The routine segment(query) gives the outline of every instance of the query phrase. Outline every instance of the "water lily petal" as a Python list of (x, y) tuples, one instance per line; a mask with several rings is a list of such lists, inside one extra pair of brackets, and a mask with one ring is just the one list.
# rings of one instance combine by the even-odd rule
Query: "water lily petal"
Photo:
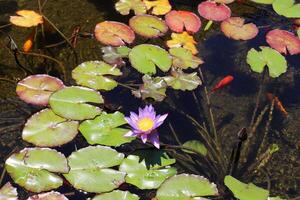
[(132, 131), (127, 132), (124, 136), (125, 137), (134, 137), (138, 136), (138, 134)]
[(142, 142), (145, 143), (147, 142), (148, 136), (147, 134), (142, 134), (141, 137)]
[(159, 137), (158, 133), (159, 132), (155, 131), (149, 135), (148, 138), (151, 143), (158, 149), (160, 148)]
[(155, 120), (155, 128), (159, 127), (164, 121), (167, 117), (168, 115), (169, 114), (165, 114), (161, 116), (159, 115), (157, 116)]

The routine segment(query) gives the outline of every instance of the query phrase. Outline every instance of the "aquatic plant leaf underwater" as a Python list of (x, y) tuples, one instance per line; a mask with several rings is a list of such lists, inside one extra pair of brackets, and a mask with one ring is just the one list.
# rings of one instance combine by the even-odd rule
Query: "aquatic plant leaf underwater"
[(198, 6), (198, 11), (200, 15), (201, 16), (208, 20), (215, 21), (223, 21), (230, 17), (231, 15), (231, 11), (229, 7), (224, 4), (219, 4), (219, 5), (214, 1), (203, 1), (205, 2), (201, 2)]
[(200, 197), (213, 196), (217, 196), (218, 192), (217, 188), (215, 184), (210, 182), (209, 180), (202, 176), (190, 174), (180, 174), (172, 177), (166, 180), (160, 187), (157, 191), (156, 196), (157, 200), (190, 200), (203, 199)]
[(26, 53), (30, 52), (32, 49), (34, 44), (34, 40), (36, 33), (36, 29), (33, 29), (26, 39), (24, 43), (23, 42), (22, 50)]
[(163, 77), (167, 84), (169, 86), (176, 90), (180, 90), (184, 91), (188, 90), (190, 91), (195, 89), (200, 85), (202, 85), (202, 82), (200, 78), (197, 74), (197, 72), (189, 73), (185, 73), (181, 70), (175, 70), (171, 71), (171, 76), (167, 76)]
[(147, 10), (145, 3), (141, 0), (120, 0), (115, 4), (115, 8), (120, 14), (124, 15), (128, 15), (130, 12), (130, 10), (133, 10), (136, 16), (137, 15), (145, 14)]
[(194, 40), (193, 36), (190, 35), (185, 31), (181, 33), (172, 33), (171, 36), (172, 39), (167, 41), (167, 43), (166, 43), (169, 48), (178, 47), (182, 47), (186, 49), (191, 51), (193, 55), (194, 55), (198, 53), (198, 51), (195, 45), (198, 43)]
[(288, 18), (300, 18), (300, 3), (298, 3), (296, 4), (295, 0), (274, 0), (273, 4), (272, 4), (274, 11), (280, 15), (282, 15)]
[(230, 75), (228, 75), (226, 76), (219, 81), (213, 88), (211, 91), (212, 92), (214, 92), (230, 84), (234, 79), (234, 77)]
[(230, 17), (222, 22), (221, 25), (221, 29), (222, 31), (226, 37), (231, 38), (235, 40), (248, 40), (252, 39), (257, 36), (257, 35), (259, 31), (256, 25), (252, 23), (245, 24), (245, 19), (244, 19), (240, 17)]
[[(183, 147), (187, 147), (197, 152), (199, 155), (206, 156), (208, 151), (204, 144), (197, 140), (188, 140), (190, 141), (186, 141), (183, 145)], [(196, 153), (189, 150), (183, 150), (183, 151), (189, 153), (194, 154)]]
[(236, 0), (214, 0), (214, 2), (226, 4), (228, 4), (232, 3)]
[(107, 45), (116, 46), (122, 46), (127, 44), (131, 44), (135, 39), (135, 34), (133, 30), (130, 27), (123, 23), (112, 21), (103, 21), (105, 22), (98, 23), (95, 27), (94, 34), (96, 39), (103, 44)]
[(41, 15), (34, 11), (30, 10), (20, 10), (16, 12), (17, 16), (10, 16), (10, 22), (15, 25), (17, 26), (24, 27), (31, 27), (36, 26), (43, 23), (43, 18)]
[(300, 52), (300, 38), (297, 37), (297, 36), (290, 32), (285, 30), (275, 29), (273, 30), (268, 32), (266, 36), (266, 40), (269, 45), (276, 50), (281, 53), (286, 54), (290, 53), (292, 55), (299, 54)]
[(250, 1), (261, 4), (271, 4), (276, 0), (250, 0)]
[(29, 76), (18, 82), (16, 89), (16, 92), (20, 99), (30, 104), (42, 106), (47, 106), (49, 101), (49, 97), (50, 97), (52, 93), (65, 87), (64, 86), (63, 82), (59, 79), (45, 74), (36, 74), (38, 75), (33, 75)]
[(133, 194), (128, 191), (114, 190), (114, 191), (107, 193), (99, 194), (92, 198), (92, 200), (139, 200), (139, 197), (135, 194)]
[(300, 37), (300, 27), (298, 27), (297, 31), (297, 35), (299, 39)]
[(169, 0), (143, 0), (143, 1), (145, 4), (148, 11), (150, 10), (151, 14), (158, 15), (164, 15), (168, 13), (172, 8), (172, 7), (169, 2)]
[(262, 188), (258, 187), (252, 183), (247, 184), (243, 183), (240, 181), (229, 175), (226, 175), (224, 181), (225, 185), (227, 186), (234, 195), (237, 198), (241, 200), (267, 200), (269, 196), (269, 191)]
[(201, 27), (201, 21), (199, 17), (195, 14), (192, 12), (180, 10), (179, 11), (173, 10), (172, 11), (165, 15), (165, 19), (166, 23), (171, 30), (175, 32), (180, 33), (184, 31), (186, 31), (191, 34), (198, 32)]
[(68, 198), (62, 194), (58, 192), (54, 191), (50, 191), (52, 192), (42, 193), (40, 194), (36, 194), (28, 198), (27, 200), (68, 200)]
[(136, 15), (138, 16), (133, 16), (129, 21), (130, 28), (131, 27), (134, 31), (134, 32), (146, 38), (156, 38), (165, 35), (168, 30), (168, 26), (166, 25), (165, 21), (158, 17), (151, 15)]
[(130, 112), (130, 116), (129, 117), (125, 117), (125, 119), (130, 126), (131, 126), (132, 130), (125, 134), (126, 137), (140, 137), (143, 143), (145, 143), (148, 141), (152, 143), (155, 147), (159, 149), (160, 147), (159, 139), (159, 135), (156, 129), (163, 124), (164, 120), (167, 118), (168, 114), (158, 115), (157, 116), (153, 106), (151, 104), (147, 106), (146, 106), (142, 109), (143, 108), (139, 108), (139, 113), (137, 114), (133, 112)]
[(10, 182), (7, 182), (0, 190), (0, 199), (7, 200), (18, 200), (18, 195), (17, 190), (16, 188), (12, 186)]
[(276, 109), (280, 111), (284, 117), (288, 117), (288, 113), (284, 107), (282, 102), (281, 102), (277, 96), (273, 96), (275, 95), (271, 93), (267, 93), (266, 96), (267, 98), (271, 103), (274, 99), (274, 104)]
[(173, 57), (172, 60), (172, 66), (176, 68), (185, 69), (186, 69), (190, 68), (195, 69), (200, 65), (204, 63), (204, 61), (200, 58), (196, 56), (193, 55), (191, 51), (181, 47), (173, 47), (175, 48), (170, 48), (169, 51), (170, 55)]
[(125, 46), (115, 47), (110, 46), (106, 46), (101, 48), (103, 55), (102, 57), (105, 62), (111, 65), (119, 67), (123, 66), (126, 64), (124, 60), (123, 62), (123, 58), (127, 58), (129, 53), (131, 50), (130, 48)]
[(247, 62), (250, 66), (253, 72), (261, 73), (265, 70), (264, 69), (266, 65), (268, 67), (269, 75), (270, 77), (275, 78), (286, 72), (288, 65), (287, 67), (287, 62), (284, 56), (283, 56), (277, 51), (271, 48), (267, 47), (260, 47), (261, 51), (258, 51), (253, 48), (248, 51), (247, 58)]

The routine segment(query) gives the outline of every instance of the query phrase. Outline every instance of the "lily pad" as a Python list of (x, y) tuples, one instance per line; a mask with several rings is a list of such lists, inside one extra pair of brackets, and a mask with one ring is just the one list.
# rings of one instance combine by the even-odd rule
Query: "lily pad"
[(180, 70), (176, 71), (172, 71), (172, 76), (169, 76), (163, 77), (166, 82), (168, 86), (170, 86), (174, 89), (179, 90), (183, 90), (183, 91), (187, 90), (191, 90), (189, 91), (196, 89), (200, 84), (201, 86), (202, 82), (198, 75), (197, 76), (197, 72), (194, 72), (189, 74), (185, 73)]
[(72, 74), (72, 78), (75, 79), (77, 84), (98, 90), (107, 90), (107, 91), (111, 90), (117, 86), (118, 84), (116, 81), (111, 78), (111, 76), (118, 76), (122, 75), (122, 72), (117, 67), (113, 67), (110, 65), (102, 61), (89, 61), (82, 63), (74, 69), (73, 68)]
[(269, 71), (269, 75), (274, 78), (278, 77), (282, 74), (286, 72), (287, 68), (287, 62), (285, 58), (278, 52), (275, 50), (268, 47), (260, 47), (261, 51), (257, 51), (253, 48), (248, 52), (247, 57), (247, 62), (250, 66), (253, 71), (258, 73), (262, 73), (264, 69), (265, 66), (267, 66)]
[(225, 20), (231, 16), (231, 11), (229, 7), (224, 4), (218, 4), (214, 1), (203, 1), (205, 2), (201, 2), (198, 6), (198, 11), (200, 15), (201, 16), (208, 20), (215, 21), (221, 21)]
[(274, 0), (273, 4), (272, 5), (274, 10), (280, 15), (282, 15), (289, 18), (300, 18), (300, 3), (296, 4), (295, 1), (296, 0)]
[(175, 163), (175, 159), (171, 159), (166, 153), (160, 150), (156, 150), (154, 151), (138, 151), (133, 155), (129, 155), (122, 163), (119, 168), (119, 170), (127, 173), (126, 182), (136, 186), (141, 189), (155, 189), (159, 187), (167, 178), (172, 176), (176, 174), (177, 172), (176, 168), (168, 166)]
[(105, 62), (111, 65), (119, 67), (123, 66), (126, 64), (123, 60), (123, 57), (128, 57), (128, 55), (131, 49), (125, 46), (117, 47), (108, 46), (100, 48), (102, 49), (103, 56), (102, 57)]
[(208, 196), (214, 196), (218, 195), (218, 191), (215, 184), (214, 183), (210, 183), (209, 180), (201, 176), (195, 175), (183, 174), (179, 174), (181, 175), (176, 175), (166, 180), (157, 191), (157, 195), (156, 196), (157, 200), (195, 200), (202, 199), (199, 197)]
[(156, 72), (156, 66), (164, 72), (168, 71), (172, 65), (172, 61), (171, 57), (167, 51), (158, 46), (149, 44), (142, 44), (136, 46), (130, 51), (129, 55), (129, 59), (132, 66), (133, 67), (140, 72), (146, 74), (155, 74)]
[(133, 194), (128, 191), (113, 190), (115, 191), (108, 193), (104, 193), (96, 196), (91, 200), (139, 200), (139, 197), (137, 195)]
[(122, 144), (130, 142), (136, 138), (132, 137), (124, 137), (124, 134), (131, 130), (127, 129), (118, 127), (128, 123), (123, 119), (125, 118), (123, 114), (117, 111), (117, 112), (110, 114), (108, 114), (104, 112), (101, 113), (101, 115), (92, 120), (87, 120), (80, 124), (79, 130), (85, 138), (89, 144), (99, 144), (109, 146), (119, 146)]
[(135, 39), (135, 35), (133, 31), (130, 27), (125, 24), (119, 22), (111, 21), (106, 21), (99, 23), (96, 25), (94, 33), (97, 40), (106, 45), (117, 46), (122, 46), (127, 44), (131, 44), (134, 40)]
[[(205, 156), (207, 155), (207, 149), (204, 144), (197, 140), (192, 140), (185, 142), (183, 145), (183, 147), (186, 147), (191, 149), (195, 151), (199, 154)], [(188, 150), (184, 150), (185, 152), (195, 154), (194, 152)]]
[(229, 4), (235, 1), (236, 0), (213, 0), (218, 3)]
[(44, 106), (48, 105), (49, 98), (52, 93), (64, 87), (64, 85), (62, 81), (54, 77), (44, 74), (40, 74), (36, 75), (32, 75), (27, 77), (19, 82), (18, 83), (16, 88), (16, 92), (19, 97), (24, 101), (31, 104), (36, 105)]
[(70, 173), (64, 174), (65, 178), (76, 188), (88, 192), (99, 193), (112, 191), (114, 189), (119, 187), (124, 181), (125, 173), (109, 168), (116, 166), (120, 164), (124, 158), (124, 154), (120, 153), (109, 147), (101, 146), (91, 146), (84, 148), (72, 153), (68, 158), (68, 162), (70, 167)]
[(151, 14), (158, 15), (164, 15), (168, 13), (172, 8), (172, 7), (169, 2), (169, 0), (143, 0), (143, 1), (145, 4), (148, 11), (150, 10)]
[(247, 184), (241, 182), (233, 177), (229, 175), (227, 175), (224, 180), (225, 185), (231, 190), (235, 197), (241, 200), (265, 200), (267, 199), (269, 195), (269, 191), (259, 187), (251, 183)]
[(10, 22), (15, 25), (17, 26), (24, 27), (31, 27), (38, 26), (38, 25), (43, 23), (43, 16), (36, 12), (32, 10), (20, 10), (15, 13), (18, 15), (14, 16), (10, 16)]
[(96, 92), (97, 91), (84, 87), (74, 86), (72, 87), (66, 87), (52, 94), (49, 102), (52, 109), (56, 114), (62, 117), (69, 119), (77, 120), (81, 120), (93, 118), (101, 113), (101, 109), (100, 108), (90, 104), (90, 103), (99, 104), (104, 103), (103, 99), (100, 93)]
[(195, 69), (200, 65), (204, 63), (204, 61), (200, 58), (196, 56), (193, 55), (192, 52), (184, 48), (180, 47), (176, 48), (177, 47), (169, 49), (169, 53), (173, 56), (173, 67), (184, 69), (192, 68)]
[(55, 189), (59, 187), (63, 184), (62, 178), (53, 173), (67, 173), (69, 169), (65, 156), (55, 150), (46, 148), (26, 148), (19, 152), (20, 153), (15, 153), (8, 158), (5, 163), (5, 167), (7, 171), (15, 182), (29, 191), (37, 193), (50, 190)]
[(147, 13), (146, 12), (146, 7), (145, 3), (141, 0), (119, 0), (115, 5), (116, 10), (121, 14), (124, 15), (128, 15), (130, 12), (130, 10), (133, 10), (135, 14), (135, 15), (139, 15)]
[(7, 200), (18, 200), (18, 196), (17, 189), (12, 186), (8, 181), (0, 190), (0, 199)]
[(261, 4), (271, 4), (275, 1), (273, 0), (250, 0), (253, 2)]
[(76, 121), (71, 121), (58, 116), (50, 109), (45, 109), (31, 116), (27, 121), (22, 132), (22, 139), (37, 146), (44, 147), (51, 147), (60, 146), (69, 142), (73, 140), (78, 133), (78, 129), (79, 123)]
[(62, 194), (58, 192), (53, 191), (49, 192), (40, 194), (34, 195), (28, 198), (27, 200), (68, 200), (68, 198), (67, 198)]
[(193, 36), (188, 34), (188, 33), (184, 31), (183, 33), (172, 33), (171, 36), (172, 39), (167, 41), (167, 43), (166, 43), (169, 48), (173, 48), (182, 47), (190, 51), (191, 51), (192, 54), (197, 54), (198, 52), (198, 51), (195, 45), (198, 43), (195, 41)]
[(172, 10), (172, 11), (167, 14), (166, 13), (165, 19), (166, 23), (171, 30), (175, 32), (182, 33), (180, 32), (186, 31), (190, 33), (194, 33), (198, 32), (201, 27), (201, 21), (199, 17), (195, 14), (193, 12), (185, 11), (180, 11)]
[(149, 15), (139, 15), (132, 17), (129, 22), (130, 27), (138, 34), (144, 37), (149, 38), (156, 38), (165, 35), (165, 34), (168, 30), (168, 26), (166, 24), (162, 19), (155, 16)]

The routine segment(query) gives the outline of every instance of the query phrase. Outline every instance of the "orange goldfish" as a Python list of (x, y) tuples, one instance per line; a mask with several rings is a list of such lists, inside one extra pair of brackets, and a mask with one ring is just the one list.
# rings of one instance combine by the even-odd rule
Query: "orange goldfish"
[(35, 35), (36, 33), (35, 28), (30, 34), (25, 41), (23, 45), (23, 51), (26, 53), (30, 51), (31, 51), (32, 47), (33, 49)]
[(271, 93), (267, 93), (266, 95), (268, 100), (273, 101), (274, 99), (274, 104), (276, 109), (277, 109), (281, 112), (284, 117), (288, 117), (288, 113), (284, 107), (282, 103), (279, 99), (279, 98), (275, 96)]
[(228, 75), (225, 77), (217, 83), (211, 91), (211, 93), (215, 92), (215, 91), (224, 87), (229, 84), (233, 81), (234, 77), (230, 75)]

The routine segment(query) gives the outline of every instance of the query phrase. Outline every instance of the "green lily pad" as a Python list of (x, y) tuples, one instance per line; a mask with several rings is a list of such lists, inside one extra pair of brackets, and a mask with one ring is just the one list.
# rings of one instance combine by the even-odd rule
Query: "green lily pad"
[(104, 193), (96, 196), (91, 200), (139, 200), (139, 197), (137, 195), (133, 194), (128, 191), (113, 190), (115, 191), (108, 193)]
[(261, 4), (271, 4), (275, 1), (273, 0), (250, 0), (253, 2)]
[(264, 200), (268, 199), (269, 193), (269, 191), (259, 187), (251, 183), (247, 184), (241, 182), (233, 177), (229, 175), (227, 175), (224, 180), (225, 185), (231, 190), (235, 197), (241, 200)]
[(183, 174), (179, 174), (181, 175), (176, 175), (166, 180), (157, 191), (157, 195), (156, 196), (157, 200), (195, 200), (202, 199), (199, 197), (208, 196), (214, 196), (218, 195), (218, 191), (215, 184), (210, 182), (209, 180), (201, 176), (195, 175)]
[(298, 27), (297, 31), (297, 35), (300, 39), (300, 27)]
[(75, 68), (72, 72), (72, 78), (75, 79), (77, 84), (98, 90), (111, 90), (117, 86), (118, 84), (115, 80), (111, 79), (111, 76), (118, 76), (122, 75), (122, 72), (117, 67), (113, 67), (110, 65), (104, 62), (100, 61), (88, 61), (81, 64)]
[(132, 91), (133, 95), (137, 97), (138, 98), (142, 98), (143, 100), (148, 98), (152, 98), (156, 101), (163, 101), (166, 96), (166, 93), (167, 85), (163, 78), (161, 77), (155, 77), (153, 78), (147, 74), (142, 77), (144, 83), (142, 84), (138, 90), (134, 90)]
[(155, 74), (156, 72), (156, 66), (162, 70), (164, 72), (168, 71), (170, 68), (172, 64), (172, 60), (170, 55), (169, 55), (167, 51), (158, 46), (149, 44), (142, 44), (136, 46), (130, 51), (129, 55), (129, 59), (132, 66), (141, 73), (148, 74)]
[(285, 58), (280, 53), (275, 50), (268, 47), (260, 47), (261, 51), (257, 51), (253, 48), (248, 52), (247, 57), (247, 62), (250, 66), (253, 71), (258, 73), (262, 73), (263, 71), (265, 66), (267, 66), (269, 71), (269, 75), (274, 78), (278, 77), (282, 74), (286, 72), (287, 68), (287, 62)]
[(299, 18), (300, 16), (300, 3), (296, 4), (295, 5), (295, 0), (274, 0), (273, 5), (272, 3), (274, 11), (280, 15), (282, 15), (289, 18)]
[(28, 198), (27, 200), (68, 200), (68, 198), (67, 198), (62, 194), (58, 192), (53, 191), (49, 192), (40, 194), (34, 195)]
[(99, 146), (91, 146), (84, 148), (72, 153), (68, 158), (68, 162), (70, 167), (70, 173), (64, 174), (65, 178), (76, 188), (88, 192), (99, 193), (112, 191), (114, 189), (119, 187), (125, 180), (125, 173), (109, 168), (116, 166), (120, 164), (124, 158), (124, 154), (120, 153), (109, 147), (102, 146), (98, 145)]
[(124, 15), (128, 15), (130, 12), (130, 10), (133, 10), (136, 16), (137, 15), (145, 14), (147, 10), (146, 11), (146, 6), (142, 0), (119, 0), (115, 5), (116, 10), (121, 14)]
[(26, 148), (21, 151), (12, 155), (6, 160), (5, 165), (7, 171), (15, 182), (29, 191), (37, 193), (50, 190), (55, 189), (61, 186), (63, 182), (62, 178), (53, 173), (67, 173), (69, 169), (65, 156), (55, 150), (47, 148)]
[(114, 66), (119, 66), (117, 67), (123, 66), (126, 64), (123, 60), (124, 57), (128, 57), (128, 55), (131, 49), (125, 46), (115, 47), (109, 46), (108, 46), (100, 48), (102, 49), (103, 56), (102, 57), (105, 62)]
[[(187, 147), (197, 152), (201, 155), (206, 156), (207, 154), (207, 149), (204, 144), (197, 140), (192, 140), (185, 142), (183, 145), (183, 147)], [(194, 152), (187, 150), (182, 150), (188, 153), (196, 154)]]
[(159, 187), (167, 178), (176, 174), (177, 172), (176, 168), (168, 166), (175, 163), (175, 159), (171, 159), (166, 153), (160, 150), (156, 150), (154, 151), (138, 151), (133, 155), (129, 155), (122, 163), (119, 168), (119, 170), (127, 173), (126, 179), (125, 177), (126, 182), (136, 186), (141, 189), (155, 189)]
[(78, 133), (78, 129), (79, 123), (76, 121), (71, 121), (63, 118), (57, 115), (50, 109), (45, 109), (31, 116), (27, 121), (22, 132), (22, 139), (37, 146), (44, 147), (51, 147), (60, 146), (69, 142), (73, 140)]
[(180, 70), (176, 71), (172, 71), (172, 76), (169, 76), (163, 77), (166, 82), (168, 86), (170, 86), (174, 89), (179, 90), (183, 90), (183, 91), (187, 90), (191, 90), (189, 91), (196, 89), (200, 84), (201, 86), (202, 82), (196, 72), (194, 72), (190, 74), (185, 73)]
[(204, 63), (204, 61), (200, 59), (200, 58), (193, 55), (192, 52), (186, 49), (181, 47), (176, 47), (178, 48), (173, 48), (169, 49), (170, 55), (174, 56), (173, 57), (173, 66), (178, 68), (185, 69), (191, 68), (195, 69), (196, 68), (200, 65)]
[(71, 87), (66, 87), (52, 94), (49, 102), (51, 107), (55, 114), (68, 119), (79, 120), (94, 118), (95, 116), (100, 114), (102, 110), (99, 108), (89, 103), (100, 104), (104, 102), (101, 94), (94, 90), (88, 88), (76, 86)]
[(123, 128), (118, 127), (127, 123), (124, 118), (123, 114), (117, 111), (118, 112), (116, 112), (112, 114), (108, 114), (104, 112), (99, 116), (92, 120), (87, 120), (80, 124), (79, 130), (85, 138), (89, 144), (99, 144), (109, 146), (119, 146), (122, 144), (130, 142), (136, 138), (134, 137), (124, 137), (124, 134), (131, 130)]
[(266, 200), (284, 200), (278, 196), (276, 197), (268, 197), (268, 199)]
[(0, 199), (7, 200), (18, 200), (18, 196), (17, 189), (12, 186), (8, 181), (0, 190)]

